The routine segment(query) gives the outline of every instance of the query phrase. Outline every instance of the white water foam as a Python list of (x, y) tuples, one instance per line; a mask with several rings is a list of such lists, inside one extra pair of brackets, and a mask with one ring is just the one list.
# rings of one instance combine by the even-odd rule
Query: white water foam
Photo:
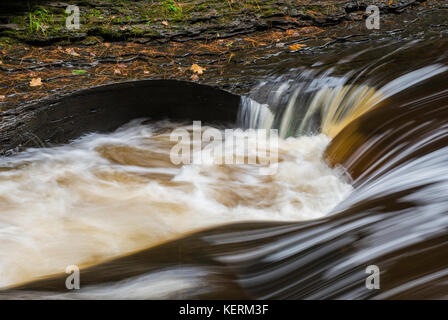
[(170, 162), (169, 153), (173, 144), (169, 138), (170, 132), (179, 125), (166, 122), (147, 124), (135, 121), (111, 134), (90, 134), (64, 146), (49, 148), (31, 149), (13, 157), (0, 159), (0, 287), (7, 287), (56, 273), (63, 273), (68, 265), (87, 266), (143, 249), (207, 227), (238, 221), (298, 221), (323, 217), (352, 191), (351, 185), (341, 179), (340, 174), (326, 165), (321, 156), (330, 140), (326, 135), (304, 136), (279, 140), (278, 169), (274, 175), (267, 176), (259, 175), (252, 165), (233, 165), (193, 164), (177, 166)]

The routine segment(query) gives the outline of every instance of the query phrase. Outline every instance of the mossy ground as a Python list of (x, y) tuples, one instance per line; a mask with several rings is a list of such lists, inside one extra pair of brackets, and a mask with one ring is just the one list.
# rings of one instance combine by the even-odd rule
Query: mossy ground
[(74, 40), (91, 35), (98, 35), (110, 40), (120, 40), (137, 37), (158, 38), (182, 34), (186, 36), (190, 33), (197, 33), (197, 28), (217, 28), (221, 29), (226, 25), (231, 25), (238, 21), (252, 20), (259, 21), (275, 17), (297, 16), (299, 13), (304, 17), (311, 19), (316, 16), (323, 16), (343, 13), (343, 6), (347, 1), (308, 1), (286, 0), (281, 1), (269, 0), (161, 0), (134, 1), (122, 0), (85, 0), (79, 3), (81, 15), (80, 29), (74, 31), (67, 30), (65, 23), (67, 15), (63, 4), (50, 2), (45, 4), (30, 4), (29, 9), (24, 12), (10, 17), (6, 28), (0, 32), (0, 36), (14, 38), (24, 42), (45, 44), (52, 40)]

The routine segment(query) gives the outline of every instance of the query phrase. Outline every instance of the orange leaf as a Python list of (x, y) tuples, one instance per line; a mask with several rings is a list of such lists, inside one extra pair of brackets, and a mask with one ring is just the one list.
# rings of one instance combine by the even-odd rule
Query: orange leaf
[(190, 69), (192, 71), (195, 73), (199, 74), (203, 74), (203, 71), (207, 70), (205, 69), (207, 68), (203, 68), (196, 64), (193, 64)]
[(305, 44), (292, 44), (294, 45), (290, 45), (289, 48), (290, 50), (294, 51), (302, 49), (303, 47), (307, 47), (306, 46)]
[(29, 85), (32, 87), (39, 86), (43, 85), (42, 84), (40, 76), (39, 78), (34, 78), (31, 80)]

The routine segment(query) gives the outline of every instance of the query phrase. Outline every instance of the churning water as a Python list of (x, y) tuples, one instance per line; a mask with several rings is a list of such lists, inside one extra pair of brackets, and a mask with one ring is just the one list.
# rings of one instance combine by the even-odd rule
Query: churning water
[[(259, 175), (258, 164), (226, 165), (194, 161), (187, 165), (174, 165), (170, 160), (170, 151), (176, 143), (170, 140), (170, 133), (177, 128), (192, 129), (191, 124), (135, 121), (110, 134), (89, 134), (65, 146), (29, 150), (0, 160), (0, 286), (25, 285), (1, 292), (2, 297), (49, 298), (308, 298), (446, 298), (448, 290), (448, 152), (448, 43), (442, 40), (384, 45), (377, 48), (362, 47), (354, 54), (338, 54), (307, 67), (293, 68), (288, 73), (264, 79), (242, 102), (237, 126), (249, 130), (253, 128), (278, 129), (279, 135), (277, 169), (273, 175)], [(62, 287), (65, 267), (74, 264), (81, 266), (84, 287), (78, 292), (68, 292)], [(365, 287), (366, 268), (375, 264), (381, 271), (381, 290), (370, 290)], [(238, 150), (224, 149), (224, 154), (245, 158)], [(37, 282), (26, 282), (56, 273), (63, 273)], [(222, 225), (203, 232), (198, 230), (217, 225)], [(257, 147), (249, 152), (264, 154)]]
[[(170, 151), (178, 143), (169, 137), (173, 129), (183, 128), (191, 132), (192, 126), (166, 122), (146, 123), (136, 120), (110, 134), (90, 134), (62, 147), (31, 149), (14, 157), (0, 159), (0, 285), (4, 287), (63, 271), (69, 265), (92, 265), (114, 257), (147, 248), (187, 233), (211, 226), (237, 221), (263, 220), (268, 221), (297, 221), (322, 217), (351, 192), (351, 186), (340, 178), (340, 174), (326, 165), (322, 157), (329, 140), (324, 134), (279, 140), (278, 153), (273, 174), (260, 176), (257, 165), (243, 164), (215, 164), (219, 161), (199, 162), (192, 153), (192, 164), (174, 165), (170, 158)], [(257, 152), (256, 147), (239, 155), (239, 148), (226, 148), (221, 156), (243, 157), (251, 152)], [(192, 139), (188, 146), (193, 151), (192, 145), (201, 143)]]

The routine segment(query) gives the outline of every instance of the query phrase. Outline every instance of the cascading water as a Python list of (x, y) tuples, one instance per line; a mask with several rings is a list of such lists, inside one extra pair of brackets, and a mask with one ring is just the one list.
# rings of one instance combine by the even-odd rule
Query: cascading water
[[(304, 298), (360, 299), (365, 298), (446, 298), (448, 290), (447, 186), (448, 61), (446, 40), (383, 45), (382, 50), (365, 48), (350, 56), (337, 55), (306, 68), (296, 68), (281, 76), (266, 79), (243, 99), (237, 125), (245, 128), (274, 128), (280, 131), (278, 170), (273, 176), (258, 176), (251, 165), (231, 165), (195, 164), (176, 166), (169, 161), (169, 134), (173, 128), (192, 129), (184, 124), (134, 122), (111, 134), (91, 134), (63, 147), (29, 150), (16, 156), (2, 159), (0, 181), (2, 208), (0, 236), (2, 285), (13, 287), (0, 293), (5, 298)], [(66, 292), (62, 285), (65, 274), (16, 286), (21, 283), (64, 270), (66, 265), (79, 263), (83, 268), (83, 288), (77, 292)], [(365, 287), (366, 268), (375, 264), (381, 271), (381, 290), (370, 290)], [(38, 269), (28, 267), (31, 260), (39, 263)], [(221, 226), (199, 232), (195, 231), (217, 224)], [(235, 225), (228, 222), (253, 220)], [(186, 233), (190, 235), (169, 242)]]
[[(192, 164), (176, 165), (170, 160), (170, 152), (177, 143), (169, 138), (174, 129), (192, 130), (192, 126), (163, 122), (145, 124), (138, 120), (130, 123), (111, 134), (91, 134), (62, 147), (31, 149), (16, 156), (1, 159), (0, 186), (1, 209), (0, 248), (0, 286), (5, 287), (57, 273), (71, 265), (87, 266), (96, 264), (107, 259), (151, 247), (189, 232), (229, 222), (257, 220), (274, 221), (298, 221), (323, 217), (352, 190), (336, 170), (330, 170), (321, 157), (330, 139), (320, 135), (279, 140), (277, 166), (273, 175), (260, 175), (257, 170), (259, 166), (246, 164), (218, 164), (215, 160), (199, 163), (196, 154), (192, 154)], [(243, 157), (249, 153), (258, 153), (257, 146), (247, 151), (236, 148), (224, 150), (223, 157)], [(193, 139), (190, 146), (201, 142)], [(244, 135), (243, 131), (234, 135)]]

